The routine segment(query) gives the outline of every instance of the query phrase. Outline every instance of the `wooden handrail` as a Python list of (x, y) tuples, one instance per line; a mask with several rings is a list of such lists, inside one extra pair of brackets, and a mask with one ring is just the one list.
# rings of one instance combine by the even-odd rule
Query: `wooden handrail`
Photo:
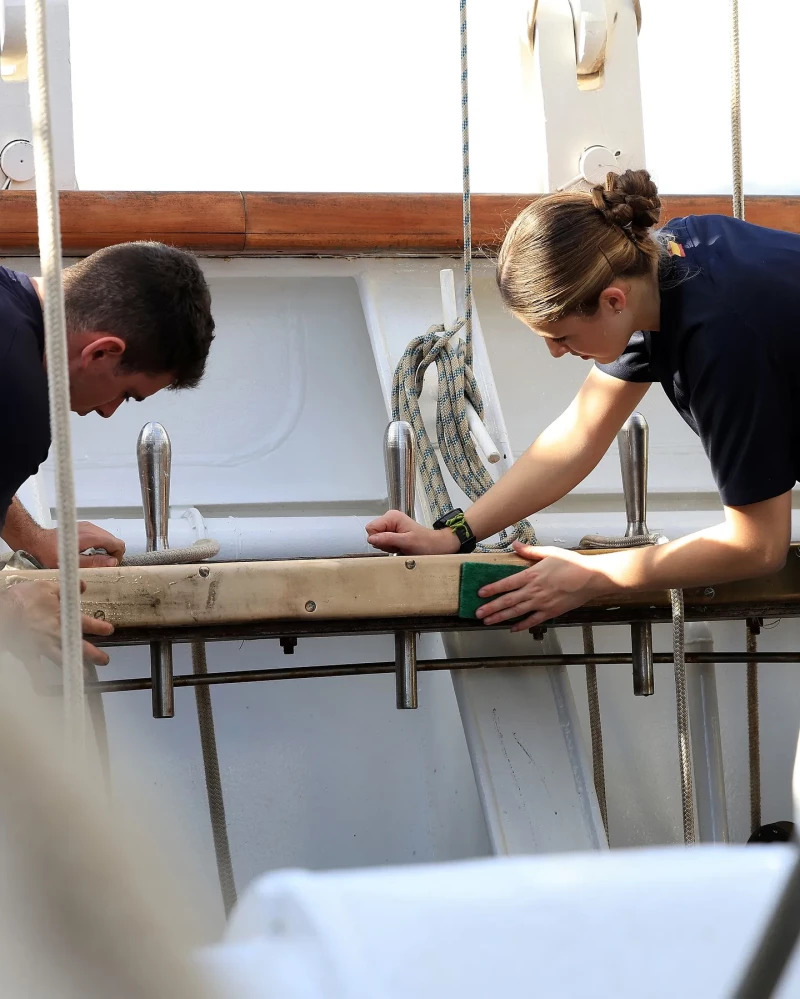
[[(63, 245), (66, 255), (83, 255), (113, 243), (144, 239), (158, 240), (208, 255), (235, 256), (327, 255), (455, 255), (461, 251), (461, 197), (456, 194), (378, 194), (207, 192), (118, 192), (64, 191), (60, 198)], [(0, 256), (38, 256), (35, 193), (30, 191), (0, 191)], [(477, 253), (495, 253), (511, 220), (537, 195), (477, 195), (472, 198), (473, 241)], [(747, 219), (756, 224), (800, 233), (800, 197), (754, 196), (747, 200)], [(663, 220), (690, 214), (731, 214), (731, 199), (723, 196), (665, 196)]]

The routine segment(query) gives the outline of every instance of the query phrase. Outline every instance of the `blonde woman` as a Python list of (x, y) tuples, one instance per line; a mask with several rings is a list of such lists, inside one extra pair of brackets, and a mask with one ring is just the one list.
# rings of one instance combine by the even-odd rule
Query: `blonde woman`
[(471, 551), (477, 542), (561, 499), (592, 471), (653, 382), (659, 382), (673, 405), (703, 442), (724, 508), (724, 523), (667, 544), (589, 557), (555, 548), (514, 545), (532, 566), (479, 592), (491, 599), (477, 613), (490, 626), (519, 618), (511, 630), (525, 630), (594, 600), (625, 591), (704, 585), (773, 572), (783, 565), (790, 539), (791, 492), (800, 468), (800, 334), (800, 237), (720, 216), (693, 216), (672, 220), (663, 231), (656, 230), (661, 206), (656, 187), (646, 171), (627, 171), (588, 192), (567, 192), (543, 197), (524, 210), (510, 228), (498, 257), (497, 280), (504, 305), (543, 339), (553, 358), (575, 355), (596, 362), (574, 400), (491, 490), (461, 516), (458, 510), (430, 531), (394, 510), (368, 525), (369, 542), (379, 549), (414, 554)]

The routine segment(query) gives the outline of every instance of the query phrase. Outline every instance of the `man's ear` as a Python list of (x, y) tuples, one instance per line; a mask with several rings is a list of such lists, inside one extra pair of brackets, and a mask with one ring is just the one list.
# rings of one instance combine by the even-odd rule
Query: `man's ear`
[(85, 368), (91, 363), (110, 363), (115, 367), (126, 349), (125, 341), (116, 336), (101, 334), (84, 334), (88, 338), (81, 349), (81, 366)]

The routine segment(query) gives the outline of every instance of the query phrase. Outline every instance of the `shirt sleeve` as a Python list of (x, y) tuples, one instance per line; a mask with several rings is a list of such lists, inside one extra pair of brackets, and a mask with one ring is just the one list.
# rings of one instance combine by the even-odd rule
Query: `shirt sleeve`
[(642, 383), (647, 383), (659, 380), (652, 370), (650, 343), (650, 333), (636, 332), (631, 338), (623, 354), (613, 362), (606, 364), (596, 364), (598, 369), (612, 376), (624, 381)]
[(796, 480), (791, 439), (791, 414), (783, 380), (758, 333), (738, 318), (722, 317), (712, 323), (704, 323), (689, 340), (684, 358), (690, 409), (723, 502), (727, 506), (742, 506), (771, 499), (792, 489)]

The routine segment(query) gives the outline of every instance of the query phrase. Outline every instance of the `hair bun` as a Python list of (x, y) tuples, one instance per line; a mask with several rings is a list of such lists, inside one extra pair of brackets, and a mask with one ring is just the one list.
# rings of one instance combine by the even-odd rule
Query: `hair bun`
[(646, 235), (659, 221), (661, 203), (656, 186), (647, 170), (626, 170), (623, 174), (608, 173), (605, 185), (596, 185), (591, 191), (593, 204), (609, 223), (623, 228), (633, 237)]

